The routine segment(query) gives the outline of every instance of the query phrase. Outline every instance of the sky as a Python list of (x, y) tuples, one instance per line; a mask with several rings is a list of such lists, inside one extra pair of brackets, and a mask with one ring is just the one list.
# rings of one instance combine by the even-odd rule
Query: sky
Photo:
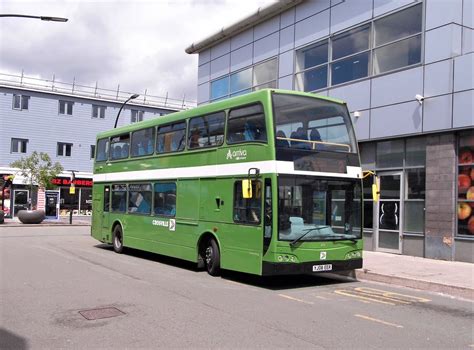
[(51, 80), (54, 74), (56, 80), (72, 84), (74, 77), (77, 84), (96, 86), (96, 81), (99, 88), (114, 89), (120, 84), (120, 90), (141, 93), (147, 90), (148, 95), (163, 96), (168, 92), (169, 96), (180, 99), (185, 95), (186, 100), (196, 100), (198, 54), (189, 55), (184, 51), (188, 46), (253, 13), (260, 7), (270, 5), (275, 0), (147, 0), (133, 1), (103, 0), (99, 1), (75, 0), (42, 1), (0, 0), (0, 14), (16, 14), (67, 17), (69, 22), (60, 23), (21, 18), (0, 17), (0, 73), (20, 75), (23, 69), (25, 76)]

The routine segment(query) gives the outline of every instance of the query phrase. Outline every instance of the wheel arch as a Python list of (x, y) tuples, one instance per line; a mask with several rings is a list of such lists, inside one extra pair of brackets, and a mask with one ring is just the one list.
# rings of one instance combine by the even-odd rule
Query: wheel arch
[(204, 231), (200, 236), (197, 242), (196, 249), (197, 261), (199, 269), (200, 268), (204, 267), (204, 265), (203, 254), (205, 249), (205, 245), (210, 239), (214, 239), (216, 242), (220, 250), (222, 253), (220, 241), (213, 231)]

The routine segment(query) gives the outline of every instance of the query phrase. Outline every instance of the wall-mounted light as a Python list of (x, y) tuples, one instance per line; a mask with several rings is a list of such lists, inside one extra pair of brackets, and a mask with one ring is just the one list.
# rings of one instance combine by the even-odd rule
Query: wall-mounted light
[(359, 111), (355, 111), (354, 113), (354, 117), (357, 118), (359, 118), (361, 115)]

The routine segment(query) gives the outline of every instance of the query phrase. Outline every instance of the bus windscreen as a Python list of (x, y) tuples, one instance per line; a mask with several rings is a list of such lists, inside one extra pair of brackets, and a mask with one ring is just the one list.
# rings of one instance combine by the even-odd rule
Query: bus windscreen
[(350, 118), (347, 109), (345, 105), (322, 99), (318, 99), (309, 97), (283, 94), (273, 94), (273, 101), (275, 118), (276, 134), (276, 147), (285, 147), (310, 150), (339, 152), (356, 153), (355, 138), (352, 130)]

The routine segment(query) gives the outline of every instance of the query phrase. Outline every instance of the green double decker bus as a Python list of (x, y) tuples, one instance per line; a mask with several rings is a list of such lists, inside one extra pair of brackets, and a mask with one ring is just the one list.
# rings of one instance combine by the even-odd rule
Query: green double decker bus
[(94, 170), (92, 236), (102, 242), (111, 244), (118, 254), (128, 247), (192, 261), (212, 275), (218, 275), (221, 268), (259, 275), (296, 274), (351, 270), (362, 267), (362, 177), (357, 145), (351, 120), (345, 103), (339, 100), (300, 92), (266, 89), (100, 133), (97, 137)]

